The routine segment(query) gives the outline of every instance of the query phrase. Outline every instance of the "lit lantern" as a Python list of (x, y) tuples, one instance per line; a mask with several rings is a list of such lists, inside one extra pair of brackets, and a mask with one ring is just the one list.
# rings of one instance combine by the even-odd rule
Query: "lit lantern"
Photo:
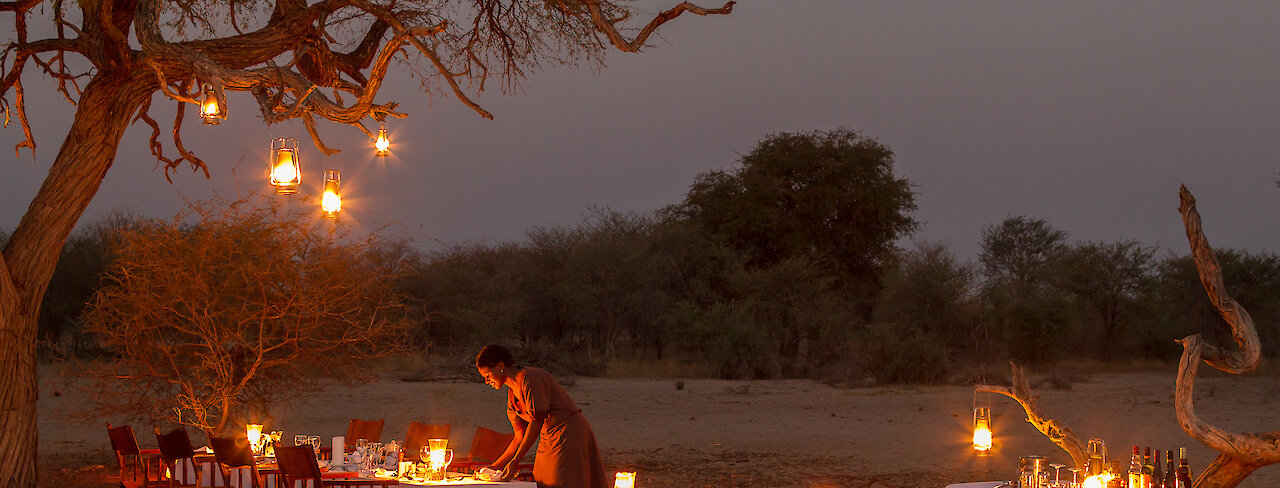
[(259, 424), (246, 424), (246, 434), (252, 451), (256, 453), (260, 452), (262, 439), (262, 429), (263, 425)]
[(636, 472), (617, 472), (615, 476), (615, 483), (614, 488), (634, 488), (634, 485), (636, 476)]
[(437, 438), (435, 439), (428, 439), (428, 461), (429, 465), (428, 474), (428, 481), (442, 481), (446, 478), (445, 474), (448, 466), (452, 460), (452, 450), (447, 449), (448, 438)]
[(339, 188), (341, 175), (339, 170), (326, 169), (324, 173), (324, 188), (321, 205), (325, 217), (332, 218), (336, 218), (338, 213), (341, 209), (341, 200)]
[(270, 184), (275, 187), (276, 194), (291, 194), (296, 193), (300, 182), (300, 172), (297, 141), (292, 138), (278, 138), (273, 140), (271, 147), (271, 159)]
[(990, 429), (990, 409), (987, 407), (978, 407), (974, 409), (974, 422), (973, 447), (978, 455), (990, 455), (992, 446), (992, 433)]
[(1105, 471), (1100, 474), (1094, 476), (1090, 476), (1084, 479), (1082, 485), (1081, 483), (1082, 488), (1105, 488), (1114, 476), (1109, 471)]
[(217, 99), (217, 94), (212, 85), (204, 85), (202, 90), (203, 94), (200, 112), (204, 124), (211, 125), (218, 125), (222, 119), (226, 119), (226, 107)]
[(389, 155), (389, 141), (385, 124), (385, 122), (380, 122), (380, 125), (375, 142), (376, 156), (384, 157)]

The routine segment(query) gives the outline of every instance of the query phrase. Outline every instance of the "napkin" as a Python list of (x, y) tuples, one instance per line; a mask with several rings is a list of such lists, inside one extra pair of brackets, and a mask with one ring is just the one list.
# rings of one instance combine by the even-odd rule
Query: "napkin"
[(497, 470), (486, 467), (482, 467), (475, 471), (475, 478), (482, 481), (492, 481), (501, 479), (502, 475), (502, 472)]
[(208, 446), (203, 446), (194, 450), (195, 452), (200, 453), (208, 454), (213, 452), (213, 450)]

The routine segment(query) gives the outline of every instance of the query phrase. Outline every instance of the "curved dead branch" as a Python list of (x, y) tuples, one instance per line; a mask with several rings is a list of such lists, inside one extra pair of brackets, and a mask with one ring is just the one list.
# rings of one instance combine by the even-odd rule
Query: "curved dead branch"
[(1011, 387), (984, 385), (975, 385), (975, 391), (1004, 395), (1016, 401), (1020, 404), (1027, 416), (1026, 420), (1040, 432), (1069, 455), (1075, 467), (1084, 469), (1088, 458), (1079, 438), (1072, 430), (1055, 419), (1045, 417), (1039, 410), (1037, 403), (1039, 398), (1039, 393), (1031, 389), (1023, 368), (1015, 363), (1011, 363), (1013, 382)]
[(657, 15), (631, 40), (627, 40), (617, 29), (615, 24), (626, 18), (607, 18), (599, 0), (590, 0), (585, 2), (593, 22), (599, 30), (605, 34), (616, 48), (626, 52), (639, 52), (650, 35), (663, 24), (687, 12), (702, 16), (711, 15), (725, 15), (730, 14), (736, 2), (731, 0), (718, 9), (709, 9), (701, 7), (686, 1), (672, 8)]
[(1241, 374), (1255, 371), (1261, 356), (1260, 344), (1253, 321), (1246, 310), (1227, 294), (1223, 281), (1222, 270), (1204, 234), (1194, 198), (1184, 185), (1180, 189), (1180, 210), (1190, 245), (1192, 257), (1209, 298), (1229, 327), (1239, 350), (1233, 351), (1206, 343), (1199, 334), (1190, 336), (1179, 341), (1183, 347), (1175, 389), (1175, 411), (1179, 425), (1190, 437), (1218, 451), (1219, 455), (1197, 478), (1193, 486), (1197, 488), (1234, 488), (1257, 468), (1280, 461), (1280, 431), (1260, 433), (1232, 433), (1204, 422), (1195, 414), (1193, 389), (1200, 361), (1228, 373)]

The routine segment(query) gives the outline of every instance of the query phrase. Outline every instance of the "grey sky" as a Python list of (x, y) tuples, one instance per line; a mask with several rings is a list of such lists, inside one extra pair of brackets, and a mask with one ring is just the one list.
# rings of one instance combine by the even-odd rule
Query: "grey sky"
[[(1197, 196), (1211, 243), (1222, 248), (1275, 249), (1280, 240), (1280, 190), (1273, 182), (1280, 151), (1280, 2), (1097, 1), (1031, 2), (743, 0), (729, 17), (685, 16), (667, 24), (644, 55), (611, 54), (602, 73), (557, 68), (533, 75), (515, 97), (489, 92), (478, 99), (497, 119), (483, 120), (451, 98), (427, 99), (408, 76), (397, 75), (380, 99), (400, 101), (410, 119), (390, 121), (395, 157), (375, 162), (364, 136), (351, 128), (329, 125), (322, 132), (343, 152), (326, 159), (310, 145), (300, 121), (266, 128), (247, 96), (232, 96), (230, 119), (215, 128), (202, 126), (188, 113), (186, 146), (209, 161), (212, 180), (181, 169), (169, 186), (144, 147), (150, 130), (141, 124), (130, 129), (114, 166), (82, 222), (126, 205), (144, 216), (171, 216), (185, 197), (204, 199), (213, 191), (262, 190), (269, 137), (294, 136), (303, 143), (304, 183), (316, 187), (323, 167), (342, 168), (351, 219), (397, 221), (420, 240), (518, 240), (530, 225), (573, 225), (594, 205), (626, 210), (654, 209), (680, 200), (697, 172), (729, 166), (768, 132), (848, 127), (878, 139), (896, 151), (896, 170), (916, 185), (922, 229), (915, 238), (948, 241), (962, 258), (976, 254), (980, 229), (1011, 214), (1044, 218), (1077, 240), (1135, 239), (1183, 254), (1187, 248), (1176, 209), (1178, 184), (1186, 183)], [(65, 134), (73, 109), (28, 77), (39, 155), (10, 161), (0, 182), (0, 228), (17, 225)], [(14, 124), (0, 134), (0, 149), (13, 148), (21, 133)], [(171, 103), (158, 101), (157, 120), (172, 120)], [(678, 2), (645, 0), (652, 11)]]

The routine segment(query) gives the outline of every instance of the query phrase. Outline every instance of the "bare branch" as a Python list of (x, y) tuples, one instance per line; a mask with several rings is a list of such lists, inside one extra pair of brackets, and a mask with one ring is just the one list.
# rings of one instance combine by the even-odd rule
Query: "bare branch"
[(1037, 405), (1039, 393), (1031, 389), (1023, 368), (1011, 362), (1013, 377), (1013, 387), (1007, 387), (984, 385), (975, 385), (975, 391), (1004, 395), (1018, 402), (1026, 413), (1028, 422), (1071, 457), (1074, 465), (1079, 468), (1084, 469), (1088, 458), (1079, 439), (1072, 430), (1054, 419), (1048, 418), (1041, 414)]
[(702, 16), (709, 15), (725, 15), (730, 14), (736, 2), (731, 0), (718, 9), (709, 9), (701, 7), (686, 1), (670, 9), (659, 14), (646, 25), (633, 40), (628, 40), (616, 29), (615, 24), (619, 19), (606, 18), (605, 14), (600, 5), (600, 0), (587, 0), (585, 3), (597, 28), (607, 36), (615, 47), (626, 52), (639, 52), (647, 39), (658, 27), (686, 12)]

